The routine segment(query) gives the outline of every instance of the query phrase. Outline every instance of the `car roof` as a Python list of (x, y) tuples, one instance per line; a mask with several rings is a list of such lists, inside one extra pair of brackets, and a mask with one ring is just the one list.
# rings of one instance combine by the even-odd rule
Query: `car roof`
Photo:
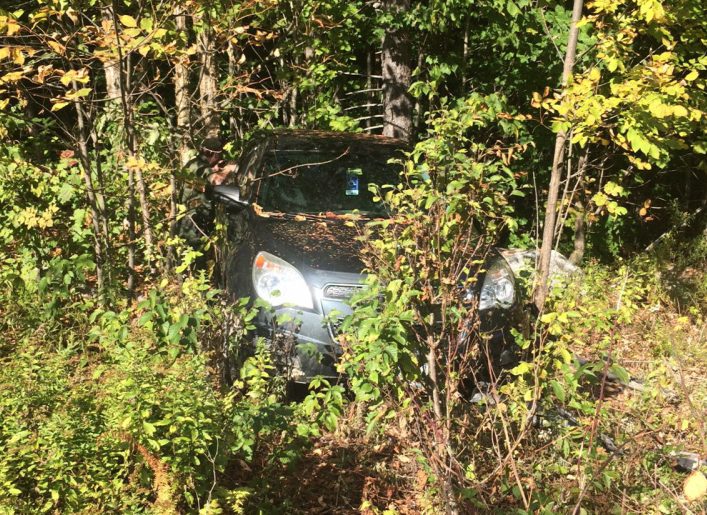
[(404, 149), (409, 146), (402, 140), (383, 136), (359, 133), (287, 129), (280, 129), (271, 132), (268, 137), (272, 143), (271, 150), (283, 151), (294, 150), (301, 151), (305, 150), (314, 151), (335, 151), (350, 147), (357, 149), (373, 148), (384, 149)]

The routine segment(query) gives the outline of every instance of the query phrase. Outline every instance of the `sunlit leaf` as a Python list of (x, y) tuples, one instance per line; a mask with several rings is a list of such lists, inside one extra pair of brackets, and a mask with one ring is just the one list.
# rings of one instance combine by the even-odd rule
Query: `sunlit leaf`
[(120, 15), (119, 19), (122, 25), (129, 28), (133, 28), (137, 27), (137, 23), (136, 21), (132, 16), (128, 15)]

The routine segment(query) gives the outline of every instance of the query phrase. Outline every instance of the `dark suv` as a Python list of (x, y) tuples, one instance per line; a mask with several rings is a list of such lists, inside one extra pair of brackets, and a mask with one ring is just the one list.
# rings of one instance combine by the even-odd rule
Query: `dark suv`
[[(336, 377), (335, 363), (340, 351), (336, 338), (337, 321), (352, 311), (346, 302), (361, 288), (363, 265), (359, 257), (359, 223), (368, 219), (388, 216), (384, 207), (373, 199), (368, 184), (398, 184), (400, 165), (388, 163), (391, 158), (400, 157), (404, 146), (400, 141), (379, 136), (305, 131), (279, 131), (255, 139), (245, 151), (238, 164), (238, 172), (229, 184), (213, 187), (212, 194), (217, 206), (217, 218), (225, 225), (226, 234), (223, 251), (223, 279), (226, 289), (234, 296), (264, 299), (273, 309), (261, 309), (256, 321), (257, 332), (272, 344), (273, 350), (289, 356), (289, 377), (296, 382), (305, 382), (317, 375)], [(492, 333), (491, 345), (501, 362), (506, 330), (519, 312), (513, 273), (499, 253), (487, 266), (479, 295), (483, 329)]]

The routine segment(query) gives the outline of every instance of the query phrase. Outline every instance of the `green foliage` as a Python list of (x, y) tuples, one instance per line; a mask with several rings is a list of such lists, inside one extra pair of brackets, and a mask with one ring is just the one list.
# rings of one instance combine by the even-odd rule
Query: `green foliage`
[[(293, 462), (310, 437), (324, 427), (333, 429), (343, 401), (341, 386), (317, 387), (301, 406), (294, 408), (283, 402), (269, 354), (262, 345), (243, 365), (234, 389), (223, 389), (213, 371), (210, 354), (198, 344), (221, 324), (219, 304), (214, 304), (216, 292), (206, 289), (203, 279), (188, 279), (181, 287), (152, 290), (142, 302), (117, 312), (78, 303), (62, 305), (62, 314), (75, 322), (73, 326), (55, 331), (60, 341), (45, 340), (43, 332), (28, 334), (2, 350), (0, 373), (0, 492), (0, 506), (18, 511), (78, 511), (90, 505), (100, 510), (128, 511), (147, 508), (170, 510), (180, 507), (191, 510), (209, 501), (216, 486), (221, 500), (230, 503), (230, 490), (219, 485), (220, 474), (236, 459), (252, 462), (259, 456), (274, 464)], [(235, 327), (247, 328), (253, 312), (238, 302), (230, 320)], [(21, 294), (36, 302), (42, 291), (25, 291)], [(83, 330), (86, 340), (76, 340), (74, 334)], [(16, 309), (15, 316), (33, 317)], [(76, 316), (83, 310), (89, 311), (91, 316)], [(233, 332), (238, 339), (245, 333)]]
[[(429, 348), (429, 337), (436, 341), (458, 338), (458, 328), (467, 315), (467, 308), (461, 304), (460, 287), (470, 288), (474, 279), (471, 270), (483, 261), (486, 250), (494, 241), (486, 237), (514, 224), (508, 197), (517, 193), (514, 177), (507, 164), (516, 146), (489, 148), (472, 140), (473, 135), (496, 121), (496, 112), (492, 107), (498, 99), (473, 95), (433, 115), (430, 121), (430, 137), (417, 144), (404, 163), (403, 182), (399, 185), (378, 186), (374, 192), (389, 206), (393, 214), (391, 219), (368, 224), (376, 236), (370, 240), (369, 261), (371, 267), (366, 290), (354, 301), (355, 313), (343, 324), (353, 344), (345, 361), (347, 372), (352, 377), (352, 388), (361, 400), (379, 402), (383, 399), (381, 387), (391, 388), (394, 399), (400, 399), (411, 382), (422, 380), (420, 369)], [(512, 132), (513, 125), (504, 128), (502, 120), (500, 131)], [(459, 248), (459, 242), (465, 242), (467, 252)], [(503, 160), (492, 157), (503, 154)]]
[[(310, 444), (353, 435), (359, 426), (338, 427), (348, 408), (367, 415), (368, 447), (378, 448), (380, 434), (413, 453), (415, 469), (355, 469), (373, 479), (393, 474), (396, 487), (414, 475), (430, 512), (453, 497), (476, 511), (571, 512), (581, 496), (598, 512), (607, 512), (618, 491), (626, 511), (685, 509), (670, 494), (682, 479), (666, 465), (665, 451), (644, 435), (657, 435), (669, 449), (704, 449), (704, 388), (681, 375), (687, 363), (704, 363), (699, 329), (705, 318), (705, 240), (700, 222), (705, 180), (705, 25), (702, 4), (694, 0), (593, 0), (580, 26), (577, 66), (567, 88), (557, 91), (570, 15), (567, 4), (513, 0), (415, 2), (399, 12), (365, 1), (221, 2), (114, 2), (115, 20), (100, 3), (59, 0), (0, 8), (0, 335), (0, 512), (242, 512), (275, 510), (273, 478), (297, 477), (299, 461)], [(192, 247), (175, 230), (173, 217), (193, 214), (180, 201), (183, 189), (198, 192), (200, 185), (178, 170), (207, 130), (203, 105), (191, 105), (189, 129), (178, 127), (174, 87), (177, 65), (185, 65), (189, 95), (198, 98), (204, 36), (212, 38), (221, 129), (234, 153), (255, 129), (281, 125), (358, 132), (379, 124), (382, 83), (378, 50), (386, 29), (411, 34), (415, 123), (420, 141), (404, 159), (401, 183), (375, 189), (394, 216), (367, 228), (368, 288), (354, 301), (355, 312), (346, 322), (344, 369), (355, 400), (348, 407), (344, 386), (316, 378), (302, 403), (286, 402), (287, 386), (268, 344), (252, 341), (254, 310), (210, 287), (216, 237), (202, 234)], [(461, 301), (491, 247), (500, 244), (532, 248), (555, 132), (571, 131), (562, 223), (568, 229), (584, 218), (588, 230), (587, 253), (607, 262), (586, 268), (582, 283), (555, 283), (555, 297), (533, 334), (515, 331), (515, 345), (524, 358), (490, 384), (480, 404), (468, 404), (470, 389), (487, 381), (470, 381), (486, 343), (473, 305)], [(647, 386), (618, 409), (609, 397), (596, 398), (608, 374), (625, 382), (630, 365), (640, 366)], [(107, 99), (107, 63), (118, 61), (120, 48), (124, 97)], [(657, 258), (621, 260), (675, 226), (657, 245)], [(602, 438), (609, 435), (625, 453), (621, 460), (603, 451)], [(701, 235), (688, 249), (678, 243), (687, 233)], [(185, 15), (187, 28), (178, 30), (176, 8)], [(361, 509), (380, 507), (373, 497), (361, 501)], [(586, 159), (586, 169), (574, 167), (579, 155)]]
[[(596, 225), (596, 255), (605, 250), (615, 257), (630, 244), (642, 239), (644, 248), (650, 239), (641, 236), (652, 232), (649, 223), (661, 217), (665, 228), (669, 218), (659, 211), (668, 205), (656, 206), (657, 198), (683, 197), (682, 209), (689, 212), (695, 209), (701, 194), (685, 186), (679, 194), (683, 181), (704, 181), (705, 87), (704, 71), (706, 67), (704, 37), (706, 29), (703, 17), (696, 14), (694, 2), (627, 1), (611, 2), (601, 0), (589, 3), (587, 16), (580, 22), (582, 29), (590, 32), (596, 44), (578, 64), (567, 88), (553, 94), (547, 88), (543, 94), (534, 93), (532, 105), (540, 110), (541, 121), (549, 123), (554, 131), (568, 130), (576, 151), (592, 158), (603, 156), (601, 165), (590, 165), (583, 170), (585, 190), (586, 206), (590, 226), (603, 215), (610, 217)], [(606, 235), (613, 241), (606, 249), (601, 241)], [(618, 188), (614, 194), (606, 190), (609, 186)]]

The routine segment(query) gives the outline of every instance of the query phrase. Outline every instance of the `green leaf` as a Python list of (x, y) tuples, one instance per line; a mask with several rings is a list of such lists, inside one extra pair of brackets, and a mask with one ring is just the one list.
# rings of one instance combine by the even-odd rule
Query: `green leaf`
[(557, 397), (560, 402), (564, 403), (565, 401), (566, 395), (564, 387), (556, 380), (551, 380), (550, 384), (556, 397)]
[(153, 28), (153, 20), (150, 18), (142, 18), (140, 22), (140, 28), (141, 28), (147, 32), (151, 32)]
[(624, 368), (616, 364), (614, 364), (609, 367), (609, 372), (619, 379), (619, 381), (625, 384), (630, 381), (630, 375), (628, 371)]
[(520, 10), (513, 0), (508, 0), (507, 5), (507, 11), (512, 17), (516, 17), (520, 12)]
[(31, 434), (31, 431), (25, 430), (16, 433), (6, 442), (9, 444), (13, 444)]
[(143, 421), (142, 425), (145, 432), (147, 436), (153, 436), (156, 431), (156, 429), (154, 425), (146, 421)]
[(72, 185), (67, 182), (64, 182), (61, 187), (57, 195), (59, 202), (66, 203), (70, 201), (73, 197), (75, 193), (75, 189)]
[(551, 323), (556, 319), (558, 314), (555, 312), (552, 312), (542, 315), (541, 319), (540, 319), (543, 324), (547, 324)]

